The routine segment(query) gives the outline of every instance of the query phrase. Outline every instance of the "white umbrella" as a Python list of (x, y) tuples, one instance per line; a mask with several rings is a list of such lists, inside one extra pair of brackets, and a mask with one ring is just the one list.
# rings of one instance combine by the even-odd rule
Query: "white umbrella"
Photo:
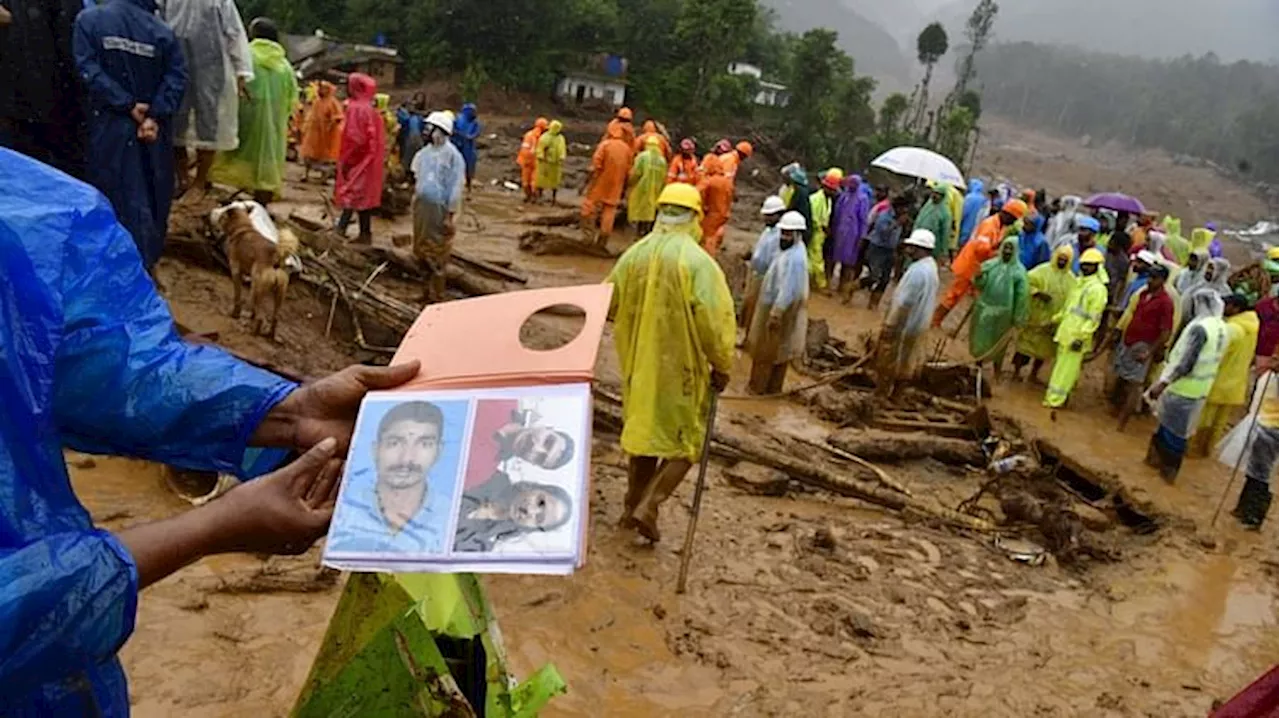
[(897, 174), (929, 180), (941, 181), (960, 187), (965, 186), (965, 180), (956, 165), (946, 157), (927, 149), (907, 146), (900, 146), (887, 151), (871, 162), (872, 166), (881, 167)]

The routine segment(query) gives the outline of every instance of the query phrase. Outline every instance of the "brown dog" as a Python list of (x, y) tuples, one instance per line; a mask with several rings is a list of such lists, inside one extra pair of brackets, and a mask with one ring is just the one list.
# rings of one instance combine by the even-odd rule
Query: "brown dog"
[[(280, 309), (285, 297), (289, 281), (289, 274), (285, 262), (296, 253), (298, 248), (297, 238), (286, 228), (278, 230), (279, 242), (272, 242), (267, 233), (275, 228), (264, 208), (254, 202), (235, 202), (212, 211), (209, 218), (222, 232), (225, 238), (224, 246), (233, 281), (233, 308), (230, 316), (238, 319), (242, 311), (242, 288), (246, 276), (250, 278), (251, 294), (249, 316), (251, 328), (256, 332), (274, 338)], [(267, 296), (274, 299), (269, 321), (264, 312)]]

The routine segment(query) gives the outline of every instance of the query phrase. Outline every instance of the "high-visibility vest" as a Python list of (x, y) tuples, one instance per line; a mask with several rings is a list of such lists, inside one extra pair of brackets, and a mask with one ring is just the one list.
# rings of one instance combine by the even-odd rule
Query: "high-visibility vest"
[(1172, 367), (1181, 363), (1190, 343), (1189, 338), (1190, 330), (1197, 325), (1203, 327), (1206, 333), (1206, 341), (1190, 373), (1172, 383), (1168, 390), (1179, 396), (1190, 399), (1201, 399), (1207, 397), (1219, 370), (1227, 344), (1227, 335), (1225, 322), (1220, 317), (1204, 317), (1192, 321), (1184, 331), (1167, 360)]

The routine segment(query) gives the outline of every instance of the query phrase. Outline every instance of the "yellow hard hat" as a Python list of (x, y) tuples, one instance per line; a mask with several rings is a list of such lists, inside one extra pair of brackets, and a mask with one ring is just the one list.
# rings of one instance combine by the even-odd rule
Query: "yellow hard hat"
[(662, 191), (658, 199), (658, 204), (676, 206), (694, 210), (697, 214), (702, 214), (702, 205), (700, 193), (697, 188), (689, 184), (678, 182), (667, 185)]
[(1104, 261), (1104, 256), (1097, 248), (1089, 248), (1082, 253), (1080, 260), (1080, 264), (1102, 264)]
[(1267, 251), (1267, 258), (1274, 261), (1276, 260), (1280, 260), (1280, 246), (1271, 246)]

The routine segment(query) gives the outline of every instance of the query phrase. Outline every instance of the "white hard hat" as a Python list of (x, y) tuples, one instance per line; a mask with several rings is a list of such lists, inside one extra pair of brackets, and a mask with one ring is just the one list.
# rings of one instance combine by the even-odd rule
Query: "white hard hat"
[(779, 230), (795, 230), (804, 231), (807, 227), (805, 219), (799, 212), (792, 210), (783, 215), (778, 224)]
[(778, 213), (786, 210), (786, 205), (780, 197), (775, 195), (771, 195), (765, 199), (760, 210), (762, 215), (769, 215)]
[(436, 111), (429, 114), (426, 120), (426, 124), (434, 126), (451, 135), (453, 127), (453, 118), (449, 112), (443, 111)]
[(918, 228), (913, 230), (911, 234), (904, 244), (921, 247), (932, 251), (935, 247), (936, 243), (936, 237), (933, 232), (927, 229)]

